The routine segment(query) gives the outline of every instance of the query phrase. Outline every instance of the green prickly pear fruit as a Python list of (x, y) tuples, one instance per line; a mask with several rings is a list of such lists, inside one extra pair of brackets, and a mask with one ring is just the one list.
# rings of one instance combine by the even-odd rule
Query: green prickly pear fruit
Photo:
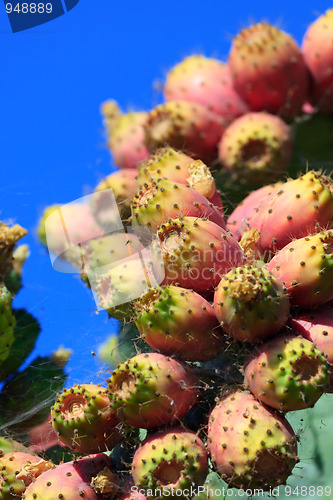
[(51, 409), (51, 417), (53, 429), (57, 433), (59, 440), (77, 452), (86, 453), (94, 453), (113, 449), (124, 437), (118, 427), (119, 421), (115, 412), (110, 409), (110, 402), (106, 390), (99, 385), (91, 384), (77, 385), (69, 389), (66, 389), (59, 395)]
[(192, 487), (194, 489), (203, 484), (208, 473), (208, 456), (204, 445), (200, 438), (193, 432), (183, 428), (172, 428), (167, 430), (162, 430), (149, 436), (141, 445), (134, 454), (132, 465), (132, 475), (135, 485), (147, 491), (149, 490), (153, 492), (153, 497), (156, 498), (156, 493), (159, 489), (165, 491), (165, 495), (172, 494), (172, 490), (177, 491), (177, 497), (186, 499), (192, 496), (190, 492)]
[(245, 368), (245, 384), (259, 400), (273, 408), (287, 412), (312, 407), (324, 392), (328, 389), (330, 382), (330, 366), (324, 354), (311, 342), (300, 336), (280, 336), (264, 343), (253, 352)]
[(255, 265), (245, 265), (233, 269), (223, 276), (215, 292), (214, 299), (214, 309), (223, 329), (235, 339), (240, 341), (257, 342), (278, 332), (288, 320), (290, 307), (289, 300), (284, 284), (263, 266), (259, 267)]
[(0, 283), (0, 371), (1, 369), (1, 365), (9, 356), (11, 347), (15, 339), (14, 332), (16, 321), (12, 311), (12, 297), (5, 285)]

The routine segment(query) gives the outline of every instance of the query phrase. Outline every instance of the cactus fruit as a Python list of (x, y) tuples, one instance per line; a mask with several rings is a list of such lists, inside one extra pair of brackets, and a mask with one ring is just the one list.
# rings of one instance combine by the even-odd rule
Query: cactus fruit
[[(166, 491), (162, 496), (175, 496), (186, 499), (192, 496), (190, 492), (203, 484), (208, 473), (208, 459), (206, 450), (204, 445), (200, 438), (193, 432), (183, 428), (172, 428), (170, 429), (161, 431), (151, 435), (139, 446), (134, 455), (132, 465), (132, 475), (135, 485), (147, 491), (148, 495), (154, 498), (158, 497), (158, 491)], [(171, 494), (173, 490), (177, 492), (175, 495)]]
[(333, 193), (330, 180), (318, 172), (310, 171), (298, 178), (284, 183), (278, 191), (274, 190), (270, 196), (266, 198), (258, 209), (251, 213), (247, 219), (249, 227), (258, 229), (260, 236), (258, 248), (266, 261), (271, 251), (279, 250), (295, 238), (299, 238), (332, 226), (333, 218)]
[(152, 428), (168, 424), (184, 416), (191, 407), (197, 402), (197, 383), (194, 375), (189, 366), (181, 362), (158, 353), (147, 353), (138, 355), (119, 365), (111, 374), (108, 384), (109, 395), (112, 409), (117, 411), (118, 416), (128, 424), (135, 427)]
[(297, 439), (293, 430), (288, 422), (280, 413), (269, 408), (257, 401), (251, 393), (238, 390), (221, 399), (211, 413), (209, 418), (208, 435), (208, 448), (213, 465), (220, 476), (227, 482), (229, 486), (243, 489), (252, 488), (259, 488), (267, 490), (285, 483), (298, 460), (297, 453)]
[(333, 231), (329, 230), (292, 241), (276, 254), (267, 265), (268, 269), (285, 284), (292, 304), (300, 307), (309, 308), (322, 305), (333, 299), (333, 289), (332, 285), (333, 275)]
[(291, 119), (301, 112), (302, 106), (307, 96), (308, 86), (308, 75), (301, 51), (292, 37), (279, 29), (267, 23), (260, 23), (243, 30), (234, 38), (228, 62), (231, 72), (235, 89), (252, 111), (266, 111), (273, 114), (277, 114), (286, 119)]
[(13, 315), (12, 308), (12, 296), (4, 285), (0, 283), (0, 371), (1, 369), (1, 363), (5, 361), (9, 357), (10, 353), (10, 349), (15, 340), (14, 333), (16, 322), (15, 316)]
[(52, 425), (60, 440), (76, 452), (85, 453), (95, 453), (113, 449), (115, 445), (122, 441), (123, 436), (119, 429), (119, 421), (115, 413), (110, 408), (110, 402), (106, 390), (99, 385), (91, 384), (79, 385), (66, 389), (57, 398), (54, 405), (51, 409), (51, 415)]
[(91, 207), (87, 204), (73, 203), (63, 205), (53, 205), (45, 209), (39, 223), (37, 231), (38, 236), (41, 243), (48, 247), (49, 252), (59, 258), (69, 262), (79, 270), (82, 266), (82, 262), (80, 245), (85, 243), (92, 239), (100, 237), (104, 235), (104, 231), (97, 223), (91, 211)]
[(233, 120), (247, 111), (247, 107), (238, 94), (234, 90), (228, 65), (214, 58), (207, 58), (201, 55), (195, 55), (187, 57), (173, 68), (168, 74), (164, 88), (164, 94), (167, 101), (187, 101), (199, 104), (222, 117), (228, 122)]
[(134, 307), (137, 313), (136, 324), (143, 338), (150, 347), (167, 355), (175, 355), (187, 360), (204, 362), (216, 358), (223, 347), (223, 337), (213, 308), (208, 301), (192, 290), (174, 286), (152, 288), (137, 300)]
[(235, 178), (242, 182), (250, 182), (256, 184), (268, 182), (281, 175), (285, 170), (289, 162), (292, 151), (292, 141), (290, 128), (280, 117), (264, 112), (252, 112), (244, 115), (233, 121), (226, 129), (219, 144), (219, 159), (225, 169)]
[(254, 395), (262, 402), (276, 409), (286, 412), (312, 407), (329, 386), (330, 378), (330, 366), (324, 354), (311, 342), (299, 336), (280, 336), (264, 343), (255, 351), (250, 356), (245, 369), (245, 383)]
[(23, 500), (53, 500), (57, 498), (62, 498), (65, 500), (80, 500), (83, 498), (87, 500), (97, 500), (104, 496), (108, 498), (113, 498), (119, 491), (119, 476), (113, 472), (113, 466), (111, 460), (105, 455), (101, 453), (97, 455), (89, 455), (74, 461), (63, 463), (39, 476), (36, 480), (28, 486), (23, 496)]
[(327, 360), (331, 365), (331, 374), (329, 392), (333, 392), (333, 314), (333, 308), (327, 309), (317, 309), (312, 312), (292, 317), (289, 323), (292, 329), (293, 333), (297, 334), (312, 342), (327, 356)]
[(163, 147), (167, 145), (177, 149), (182, 149), (208, 163), (216, 158), (217, 154), (217, 145), (225, 129), (225, 121), (221, 117), (210, 111), (200, 104), (195, 104), (185, 101), (171, 101), (156, 107), (149, 113), (146, 128), (146, 137), (148, 148), (152, 151), (159, 147)]
[(227, 220), (227, 230), (231, 232), (238, 241), (245, 230), (246, 231), (250, 229), (250, 225), (247, 221), (248, 217), (257, 209), (260, 209), (261, 204), (265, 201), (267, 197), (270, 197), (273, 192), (278, 192), (283, 183), (278, 181), (277, 183), (263, 186), (253, 191), (238, 204), (229, 216)]
[(132, 201), (132, 214), (133, 224), (143, 225), (154, 231), (162, 224), (171, 218), (178, 218), (183, 216), (187, 216), (199, 218), (207, 218), (221, 227), (225, 228), (226, 224), (222, 213), (217, 209), (202, 195), (187, 185), (173, 182), (166, 179), (161, 179), (144, 185)]
[(159, 227), (157, 234), (153, 243), (161, 249), (163, 257), (165, 277), (163, 284), (172, 284), (192, 289), (200, 293), (212, 293), (220, 280), (222, 275), (228, 272), (231, 268), (245, 264), (245, 254), (235, 239), (230, 234), (214, 223), (208, 220), (191, 217), (184, 217), (180, 219), (170, 220)]
[(145, 112), (136, 112), (122, 113), (119, 108), (116, 102), (112, 101), (106, 101), (101, 108), (102, 113), (104, 117), (104, 121), (108, 140), (108, 145), (112, 153), (115, 165), (121, 168), (136, 168), (137, 164), (149, 156), (145, 141), (145, 126), (148, 114)]
[(0, 458), (0, 496), (1, 500), (9, 500), (22, 498), (22, 495), (31, 481), (50, 468), (53, 465), (39, 457), (28, 453), (18, 451), (4, 454)]
[(208, 167), (200, 160), (195, 160), (181, 151), (177, 151), (170, 147), (168, 148), (162, 148), (158, 150), (139, 166), (137, 180), (138, 185), (142, 186), (146, 183), (152, 182), (162, 178), (166, 178), (170, 181), (183, 184), (187, 184), (206, 198), (223, 213), (223, 207), (220, 193), (216, 188), (215, 181)]
[(124, 168), (120, 170), (112, 173), (102, 180), (95, 189), (94, 194), (91, 198), (91, 204), (92, 212), (99, 225), (108, 229), (114, 220), (114, 211), (110, 205), (110, 189), (112, 191), (122, 220), (126, 221), (130, 215), (130, 203), (137, 191), (138, 186), (136, 180), (137, 173), (136, 169)]
[(302, 50), (305, 63), (310, 73), (310, 87), (309, 91), (310, 102), (322, 113), (333, 113), (333, 56), (331, 48), (333, 41), (333, 9), (329, 9), (327, 12), (315, 20), (308, 28), (305, 34), (302, 46)]
[(267, 270), (264, 266), (260, 267), (253, 265), (245, 265), (233, 269), (223, 276), (215, 292), (214, 299), (214, 309), (224, 331), (236, 340), (256, 343), (278, 332), (288, 320), (290, 307), (288, 295), (282, 282)]

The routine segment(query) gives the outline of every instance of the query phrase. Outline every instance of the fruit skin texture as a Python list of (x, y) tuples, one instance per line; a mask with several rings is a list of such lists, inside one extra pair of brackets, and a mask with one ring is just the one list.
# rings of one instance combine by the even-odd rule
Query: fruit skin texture
[(128, 219), (130, 215), (130, 202), (137, 192), (138, 186), (136, 181), (137, 171), (136, 169), (123, 168), (121, 170), (114, 172), (103, 179), (97, 186), (91, 199), (90, 205), (94, 216), (101, 227), (108, 228), (114, 219), (112, 219), (112, 210), (110, 210), (110, 205), (112, 201), (109, 194), (111, 189), (116, 201), (121, 218), (124, 220)]
[[(5, 454), (0, 457), (0, 494), (1, 500), (10, 500), (21, 497), (30, 481), (25, 481), (17, 477), (24, 466), (30, 466), (39, 462), (41, 463), (46, 462), (39, 457), (28, 453), (16, 451), (18, 452), (10, 452)], [(38, 476), (38, 471), (36, 469), (36, 476), (32, 475), (31, 479)]]
[(155, 180), (166, 178), (170, 181), (182, 184), (187, 184), (201, 194), (223, 213), (223, 206), (220, 193), (216, 187), (215, 181), (208, 167), (200, 160), (195, 160), (189, 156), (182, 152), (169, 147), (161, 148), (151, 155), (147, 161), (141, 163), (138, 169), (137, 182), (140, 187)]
[(313, 406), (323, 393), (327, 390), (330, 379), (330, 366), (324, 354), (311, 342), (297, 335), (288, 337), (280, 336), (262, 344), (250, 357), (245, 369), (245, 384), (260, 401), (274, 408), (285, 412), (303, 409)]
[(192, 290), (170, 285), (171, 286), (152, 288), (135, 302), (135, 306), (138, 316), (135, 321), (142, 337), (150, 347), (167, 355), (175, 355), (187, 360), (204, 362), (216, 358), (223, 347), (223, 336), (213, 308), (209, 302)]
[(53, 429), (57, 434), (59, 439), (73, 450), (82, 453), (95, 453), (113, 449), (115, 445), (122, 441), (124, 437), (119, 428), (119, 421), (115, 412), (110, 409), (110, 402), (105, 388), (94, 384), (85, 384), (83, 385), (76, 385), (69, 389), (65, 389), (59, 396), (51, 409), (51, 417)]
[(291, 473), (294, 466), (298, 461), (297, 452), (297, 440), (294, 432), (287, 420), (278, 412), (262, 404), (250, 392), (238, 390), (221, 399), (210, 414), (208, 429), (208, 448), (212, 462), (216, 470), (229, 486), (243, 489), (250, 488), (261, 488), (267, 491), (271, 488), (285, 483)]
[(245, 261), (245, 255), (238, 243), (231, 235), (216, 224), (208, 220), (191, 217), (184, 217), (180, 219), (171, 219), (159, 227), (153, 244), (161, 250), (163, 257), (165, 277), (163, 284), (168, 285), (172, 284), (192, 289), (199, 293), (212, 293), (219, 282), (222, 275), (226, 273), (233, 267), (242, 265)]
[(281, 181), (276, 183), (263, 186), (253, 191), (247, 196), (240, 203), (229, 216), (227, 220), (227, 230), (231, 232), (236, 239), (239, 240), (242, 234), (250, 228), (247, 219), (256, 209), (260, 209), (261, 204), (265, 202), (266, 198), (270, 196), (274, 192), (278, 192), (283, 183)]
[(62, 498), (65, 500), (80, 500), (83, 498), (89, 500), (97, 500), (101, 498), (101, 494), (109, 494), (109, 498), (114, 498), (113, 494), (118, 491), (118, 476), (112, 472), (112, 464), (109, 458), (105, 455), (101, 453), (96, 455), (89, 455), (74, 461), (63, 463), (52, 469), (44, 473), (34, 482), (29, 485), (23, 497), (26, 500), (55, 500), (55, 498)]
[(224, 331), (230, 335), (236, 340), (256, 343), (277, 333), (288, 320), (290, 308), (289, 299), (283, 283), (267, 270), (264, 266), (260, 267), (247, 265), (233, 269), (223, 276), (215, 292), (214, 299), (214, 309)]
[(225, 219), (219, 210), (218, 210), (202, 195), (195, 190), (186, 185), (170, 181), (166, 179), (161, 179), (144, 185), (139, 191), (132, 203), (132, 224), (143, 225), (154, 231), (162, 224), (171, 218), (177, 218), (185, 215), (190, 217), (203, 218), (204, 216), (224, 229), (226, 226)]
[(145, 137), (145, 127), (148, 115), (145, 111), (137, 112), (122, 113), (119, 108), (116, 102), (112, 101), (106, 101), (102, 106), (101, 110), (104, 117), (104, 121), (108, 140), (108, 145), (112, 153), (115, 164), (120, 168), (129, 168), (136, 169), (138, 163), (148, 157), (149, 153), (147, 149)]
[(186, 58), (169, 71), (164, 88), (164, 93), (166, 101), (188, 101), (202, 105), (211, 111), (223, 117), (226, 121), (230, 121), (243, 114), (247, 111), (247, 107), (233, 87), (229, 66), (214, 58), (207, 58), (201, 55), (193, 55)]
[(221, 117), (210, 111), (203, 106), (185, 101), (172, 101), (155, 107), (149, 114), (146, 126), (146, 140), (150, 151), (154, 151), (156, 148), (168, 145), (174, 148), (183, 150), (189, 154), (199, 158), (204, 162), (209, 162), (215, 159), (217, 155), (217, 145), (225, 129), (225, 121)]
[(305, 34), (302, 46), (302, 50), (304, 59), (311, 76), (310, 81), (310, 101), (321, 113), (333, 113), (333, 55), (332, 51), (333, 37), (333, 9), (328, 9), (326, 13), (319, 17), (309, 26)]
[(301, 112), (302, 106), (307, 96), (308, 86), (308, 75), (302, 54), (294, 39), (290, 35), (267, 23), (260, 23), (243, 30), (234, 38), (228, 62), (231, 72), (235, 89), (252, 111), (266, 111), (273, 114), (277, 114), (285, 119), (291, 119)]
[[(153, 498), (160, 498), (153, 492), (159, 489), (171, 492), (173, 487), (177, 491), (177, 497), (189, 499), (189, 495), (186, 490), (191, 491), (191, 486), (194, 488), (203, 484), (208, 473), (208, 459), (206, 450), (202, 441), (195, 433), (184, 428), (172, 428), (165, 431), (160, 431), (148, 437), (144, 441), (134, 454), (132, 465), (132, 475), (135, 485), (146, 490), (147, 494), (150, 495), (149, 489), (153, 494)], [(179, 494), (182, 489), (183, 495)]]
[(225, 131), (219, 144), (219, 159), (223, 166), (236, 178), (243, 182), (265, 183), (270, 181), (282, 174), (285, 170), (289, 162), (292, 151), (292, 139), (290, 129), (286, 123), (280, 118), (271, 114), (263, 112), (252, 112), (239, 117), (230, 124)]
[(317, 309), (309, 313), (290, 318), (289, 323), (294, 333), (299, 335), (312, 342), (327, 356), (327, 360), (331, 365), (331, 372), (330, 385), (327, 392), (333, 392), (333, 312), (333, 308), (328, 309)]
[(309, 308), (322, 305), (333, 299), (333, 290), (332, 286), (333, 274), (333, 231), (329, 230), (292, 241), (276, 254), (267, 265), (267, 269), (284, 282), (292, 304), (300, 307)]
[(10, 349), (15, 339), (14, 333), (16, 322), (15, 316), (12, 311), (12, 297), (6, 286), (0, 283), (0, 333), (1, 331), (0, 340), (0, 364), (8, 358), (10, 354)]
[(310, 171), (294, 180), (290, 180), (283, 184), (279, 190), (275, 191), (263, 202), (259, 208), (250, 214), (247, 220), (250, 227), (258, 229), (260, 236), (258, 248), (264, 259), (268, 260), (270, 252), (281, 249), (295, 238), (300, 238), (312, 233), (318, 232), (322, 229), (331, 228), (333, 219), (333, 198), (330, 180), (318, 172)]
[(111, 408), (116, 411), (120, 419), (133, 426), (147, 429), (166, 425), (184, 416), (191, 407), (197, 402), (197, 383), (194, 375), (189, 366), (181, 362), (158, 353), (147, 353), (138, 355), (119, 365), (111, 374), (108, 384), (108, 392), (111, 403)]

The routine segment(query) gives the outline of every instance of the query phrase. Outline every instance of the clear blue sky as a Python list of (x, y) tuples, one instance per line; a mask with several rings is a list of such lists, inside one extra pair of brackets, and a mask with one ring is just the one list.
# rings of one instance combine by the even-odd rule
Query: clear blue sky
[(25, 286), (15, 301), (16, 306), (25, 307), (39, 319), (43, 330), (35, 352), (47, 354), (61, 343), (74, 349), (70, 370), (69, 383), (95, 381), (98, 364), (89, 353), (115, 329), (115, 323), (109, 322), (104, 313), (95, 315), (93, 298), (76, 277), (53, 272), (46, 253), (38, 243), (35, 234), (37, 221), (45, 206), (58, 202), (66, 203), (86, 194), (100, 179), (114, 168), (105, 147), (99, 105), (108, 98), (117, 99), (123, 108), (148, 109), (162, 100), (155, 82), (162, 81), (167, 71), (185, 56), (196, 52), (227, 59), (232, 36), (251, 23), (265, 20), (277, 25), (294, 36), (299, 44), (309, 23), (331, 6), (328, 1), (260, 1), (242, 2), (171, 0), (166, 2), (122, 0), (80, 0), (79, 4), (67, 14), (37, 28), (12, 35), (3, 3), (0, 4), (1, 77), (0, 164), (1, 172), (0, 195), (0, 218), (7, 220), (11, 218), (29, 229), (30, 234), (26, 241), (30, 244), (32, 253), (26, 265), (24, 277)]

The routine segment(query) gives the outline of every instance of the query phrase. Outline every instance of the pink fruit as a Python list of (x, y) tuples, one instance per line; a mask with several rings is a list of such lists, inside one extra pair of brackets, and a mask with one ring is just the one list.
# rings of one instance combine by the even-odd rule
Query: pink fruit
[(188, 101), (202, 105), (211, 111), (223, 117), (226, 121), (230, 121), (246, 112), (247, 108), (245, 104), (234, 90), (228, 65), (223, 63), (216, 59), (212, 58), (207, 58), (201, 55), (194, 55), (186, 58), (178, 64), (168, 73), (164, 89), (166, 101)]
[(305, 34), (302, 46), (303, 56), (306, 64), (310, 72), (311, 77), (310, 82), (310, 101), (321, 113), (333, 113), (333, 53), (332, 49), (333, 41), (333, 9), (329, 9), (325, 14), (321, 16), (309, 26)]
[(291, 119), (301, 112), (302, 106), (307, 96), (308, 84), (308, 75), (301, 51), (292, 37), (279, 29), (267, 23), (260, 23), (243, 30), (234, 38), (228, 61), (232, 76), (235, 89), (252, 111), (266, 111), (273, 114), (277, 114), (286, 119)]
[(274, 275), (284, 282), (292, 304), (300, 307), (309, 308), (322, 305), (333, 299), (333, 289), (332, 285), (333, 277), (333, 231), (324, 231), (322, 232), (293, 241), (280, 250), (266, 266)]
[(271, 252), (282, 248), (295, 238), (300, 238), (307, 235), (332, 226), (333, 218), (333, 197), (330, 179), (314, 171), (310, 171), (294, 180), (290, 180), (283, 184), (278, 191), (274, 190), (247, 219), (249, 226), (258, 230), (260, 234), (260, 239), (257, 246), (264, 259), (268, 260)]
[(184, 217), (180, 219), (170, 220), (159, 227), (153, 244), (161, 250), (163, 256), (165, 276), (164, 284), (171, 284), (193, 289), (200, 293), (212, 293), (219, 282), (222, 275), (226, 273), (233, 267), (241, 265), (245, 262), (245, 254), (235, 239), (215, 223), (207, 220), (190, 217)]
[(120, 110), (116, 102), (112, 101), (107, 101), (102, 106), (102, 114), (104, 115), (106, 131), (108, 139), (108, 144), (113, 156), (114, 162), (119, 168), (136, 168), (138, 163), (149, 156), (149, 153), (146, 146), (145, 135), (145, 127), (148, 114), (145, 112), (131, 112), (123, 114)]
[(311, 312), (294, 317), (290, 319), (290, 325), (295, 333), (314, 343), (323, 353), (327, 355), (327, 360), (331, 365), (331, 375), (329, 392), (333, 392), (333, 314), (333, 308), (327, 309), (317, 309)]
[(208, 448), (213, 465), (220, 476), (227, 482), (229, 486), (243, 489), (252, 488), (259, 488), (267, 491), (276, 486), (284, 484), (298, 461), (297, 452), (297, 439), (293, 430), (287, 420), (278, 412), (260, 403), (251, 393), (238, 390), (226, 396), (219, 401), (209, 417), (208, 434)]
[(168, 355), (175, 355), (187, 360), (204, 362), (216, 358), (223, 347), (223, 336), (213, 308), (209, 302), (192, 290), (174, 286), (152, 288), (135, 302), (135, 309), (137, 313), (136, 324), (145, 342), (154, 349)]
[(42, 499), (43, 500), (54, 500), (60, 498), (67, 500), (80, 500), (83, 498), (87, 500), (97, 500), (104, 496), (112, 499), (119, 488), (119, 477), (113, 471), (113, 467), (109, 458), (102, 453), (97, 455), (89, 455), (74, 461), (63, 463), (39, 476), (34, 482), (29, 485), (23, 497), (26, 500)]
[(235, 238), (239, 240), (242, 234), (246, 231), (250, 229), (250, 227), (247, 221), (250, 215), (258, 209), (260, 210), (261, 204), (274, 192), (278, 192), (283, 183), (279, 182), (278, 183), (267, 185), (253, 191), (239, 204), (229, 216), (227, 220), (227, 229), (232, 233)]
[(209, 162), (213, 160), (217, 157), (217, 145), (225, 129), (225, 121), (219, 116), (210, 111), (200, 104), (195, 104), (185, 101), (171, 101), (156, 107), (149, 114), (146, 126), (146, 138), (149, 149), (153, 151), (157, 148), (168, 145), (174, 148), (183, 150), (205, 162)]
[(286, 123), (277, 116), (263, 112), (247, 113), (233, 121), (226, 129), (219, 144), (219, 159), (226, 170), (235, 177), (244, 182), (249, 182), (258, 184), (268, 182), (282, 174), (285, 170), (289, 162), (292, 151), (292, 141), (290, 129)]
[(165, 179), (161, 179), (144, 185), (138, 192), (132, 202), (132, 212), (133, 224), (143, 225), (154, 231), (162, 224), (171, 218), (178, 218), (184, 216), (200, 218), (206, 217), (211, 221), (217, 224), (222, 228), (227, 227), (222, 213), (217, 209), (202, 195), (187, 185), (178, 183)]
[(197, 401), (198, 391), (198, 383), (189, 365), (158, 353), (148, 353), (137, 355), (118, 366), (111, 374), (108, 384), (109, 396), (111, 403), (111, 408), (116, 411), (120, 419), (135, 427), (148, 429), (163, 426), (182, 418)]

